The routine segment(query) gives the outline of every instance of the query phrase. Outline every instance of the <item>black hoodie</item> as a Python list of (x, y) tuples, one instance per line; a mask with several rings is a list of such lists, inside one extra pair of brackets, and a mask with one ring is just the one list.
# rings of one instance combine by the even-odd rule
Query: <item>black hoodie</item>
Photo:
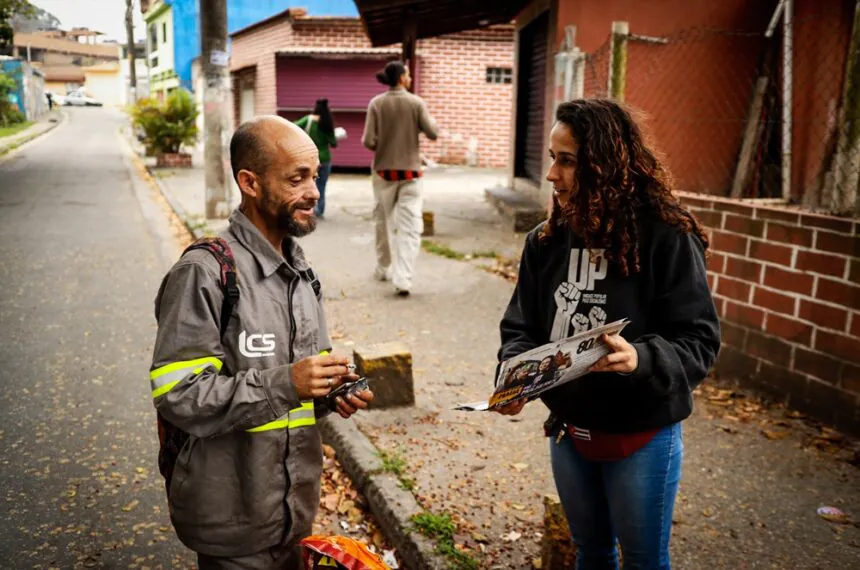
[(636, 371), (629, 375), (606, 372), (592, 373), (542, 394), (541, 398), (555, 416), (579, 427), (610, 433), (631, 433), (660, 428), (685, 419), (692, 413), (692, 390), (704, 379), (715, 360), (720, 346), (719, 320), (707, 282), (704, 250), (698, 237), (660, 223), (640, 229), (640, 272), (623, 278), (616, 264), (610, 263), (599, 253), (592, 257), (584, 247), (584, 241), (567, 228), (559, 228), (545, 241), (538, 240), (543, 223), (528, 234), (522, 255), (517, 286), (500, 325), (502, 344), (497, 357), (502, 361), (549, 342), (570, 336), (576, 332), (624, 318), (631, 319), (621, 335), (636, 348), (639, 363)]

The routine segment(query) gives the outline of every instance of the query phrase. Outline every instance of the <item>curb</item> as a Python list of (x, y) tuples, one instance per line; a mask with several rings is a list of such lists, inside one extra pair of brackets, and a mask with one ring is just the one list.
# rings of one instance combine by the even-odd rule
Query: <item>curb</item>
[(192, 226), (189, 222), (189, 217), (187, 212), (182, 206), (160, 181), (149, 166), (143, 163), (135, 152), (135, 160), (140, 161), (143, 167), (156, 187), (185, 227), (193, 237), (196, 240), (200, 239), (206, 235), (205, 229), (197, 225)]
[(413, 532), (411, 518), (424, 510), (420, 507), (412, 493), (401, 488), (399, 482), (394, 476), (381, 472), (382, 463), (378, 456), (378, 450), (359, 429), (354, 420), (326, 417), (318, 423), (324, 441), (335, 449), (337, 458), (353, 482), (368, 502), (371, 511), (385, 536), (393, 544), (401, 561), (401, 567), (410, 570), (444, 570), (449, 568), (447, 560), (434, 552), (435, 546), (433, 541), (417, 532)]
[(134, 148), (134, 144), (128, 137), (123, 127), (120, 131), (120, 136), (124, 138), (129, 147), (131, 158), (139, 167), (147, 173), (150, 184), (154, 185), (184, 226), (189, 232), (195, 240), (205, 237), (205, 227), (202, 228), (197, 225), (193, 226), (189, 223), (189, 217), (187, 212), (173, 195), (167, 189), (150, 167), (143, 161), (138, 153)]
[(58, 111), (58, 120), (54, 122), (48, 121), (48, 126), (44, 129), (21, 137), (12, 142), (8, 145), (0, 148), (0, 157), (12, 152), (25, 144), (51, 131), (64, 122), (67, 117), (65, 113)]

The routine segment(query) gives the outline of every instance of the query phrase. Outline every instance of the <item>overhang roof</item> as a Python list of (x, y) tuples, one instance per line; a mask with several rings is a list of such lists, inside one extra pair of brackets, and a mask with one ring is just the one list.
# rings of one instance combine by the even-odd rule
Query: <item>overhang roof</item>
[(76, 66), (66, 65), (64, 66), (42, 66), (41, 71), (46, 81), (53, 82), (84, 82), (85, 75), (82, 67)]
[(400, 48), (392, 47), (373, 48), (361, 47), (352, 48), (346, 47), (294, 47), (290, 46), (276, 50), (277, 55), (282, 56), (321, 58), (353, 57), (370, 58), (383, 58), (391, 56), (399, 56), (401, 52)]
[(531, 0), (353, 0), (359, 12), (367, 34), (374, 46), (381, 46), (401, 42), (403, 38), (404, 23), (410, 20), (415, 22), (417, 39), (431, 37), (485, 27), (492, 24), (509, 23)]

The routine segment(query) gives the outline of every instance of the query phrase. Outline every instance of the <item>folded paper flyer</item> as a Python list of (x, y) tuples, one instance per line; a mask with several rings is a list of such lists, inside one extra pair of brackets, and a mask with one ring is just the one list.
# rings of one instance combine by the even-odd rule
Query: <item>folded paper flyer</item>
[(536, 348), (502, 362), (495, 383), (495, 389), (489, 401), (483, 401), (458, 405), (453, 409), (469, 411), (484, 411), (508, 404), (514, 401), (524, 399), (531, 400), (544, 392), (576, 379), (588, 373), (590, 367), (611, 351), (601, 339), (602, 335), (618, 335), (630, 321), (625, 318), (605, 325), (581, 332), (570, 337), (549, 343)]

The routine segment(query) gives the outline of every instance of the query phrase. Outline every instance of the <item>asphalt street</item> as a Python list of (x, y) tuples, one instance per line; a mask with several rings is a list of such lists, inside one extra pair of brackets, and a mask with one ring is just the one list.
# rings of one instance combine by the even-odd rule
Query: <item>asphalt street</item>
[(0, 494), (6, 514), (0, 521), (0, 568), (188, 568), (194, 559), (175, 538), (168, 520), (162, 482), (156, 463), (157, 436), (147, 377), (155, 328), (152, 302), (162, 275), (179, 251), (152, 190), (132, 174), (127, 146), (118, 134), (123, 118), (118, 111), (83, 108), (67, 110), (68, 120), (57, 129), (0, 160), (0, 376)]

